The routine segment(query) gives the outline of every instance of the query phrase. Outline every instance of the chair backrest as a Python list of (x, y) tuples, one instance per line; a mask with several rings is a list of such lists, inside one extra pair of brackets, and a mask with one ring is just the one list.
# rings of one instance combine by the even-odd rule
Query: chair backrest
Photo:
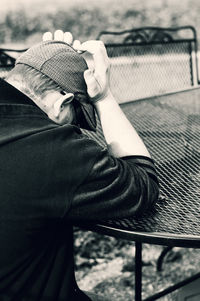
[(20, 54), (21, 53), (25, 51), (27, 49), (18, 50), (14, 49), (0, 48), (0, 78), (5, 78), (8, 72), (14, 67), (16, 59)]
[(120, 103), (170, 92), (183, 89), (197, 85), (199, 81), (198, 72), (197, 45), (196, 30), (191, 26), (183, 26), (185, 27), (169, 28), (148, 27), (138, 28), (117, 32), (101, 31), (97, 38), (103, 40), (106, 46), (108, 54), (111, 60), (111, 88), (113, 93)]

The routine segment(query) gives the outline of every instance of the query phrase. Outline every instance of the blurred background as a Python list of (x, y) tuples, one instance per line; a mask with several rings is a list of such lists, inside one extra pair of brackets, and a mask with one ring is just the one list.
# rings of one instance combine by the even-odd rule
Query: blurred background
[(47, 31), (57, 29), (62, 29), (65, 31), (71, 31), (75, 37), (83, 41), (86, 39), (95, 39), (100, 30), (119, 30), (130, 29), (134, 27), (147, 26), (164, 26), (162, 27), (172, 26), (193, 25), (200, 34), (200, 0), (128, 0), (124, 1), (118, 0), (48, 0), (0, 0), (0, 45), (7, 45), (14, 44), (19, 46), (24, 45), (29, 46), (41, 39), (41, 33)]

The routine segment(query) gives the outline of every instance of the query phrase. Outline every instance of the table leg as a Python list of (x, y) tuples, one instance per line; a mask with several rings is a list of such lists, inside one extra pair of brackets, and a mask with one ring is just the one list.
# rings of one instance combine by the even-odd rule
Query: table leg
[(142, 243), (140, 242), (136, 242), (135, 245), (135, 301), (142, 301)]

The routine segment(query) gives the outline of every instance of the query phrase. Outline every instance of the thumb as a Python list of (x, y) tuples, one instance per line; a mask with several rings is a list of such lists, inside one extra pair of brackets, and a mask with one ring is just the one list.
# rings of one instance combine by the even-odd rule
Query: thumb
[(89, 69), (84, 72), (84, 78), (87, 86), (87, 90), (89, 95), (91, 99), (96, 97), (97, 95), (101, 93), (101, 88), (97, 80), (96, 79), (92, 70)]

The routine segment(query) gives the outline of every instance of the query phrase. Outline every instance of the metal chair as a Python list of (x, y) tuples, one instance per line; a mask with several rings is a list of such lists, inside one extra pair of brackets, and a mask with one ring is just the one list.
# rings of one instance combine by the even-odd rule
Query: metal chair
[(106, 46), (108, 54), (111, 60), (111, 88), (114, 95), (120, 103), (167, 93), (171, 91), (182, 90), (189, 87), (198, 85), (199, 81), (198, 68), (197, 45), (197, 37), (195, 28), (191, 26), (186, 26), (182, 27), (170, 28), (148, 27), (137, 28), (117, 32), (105, 31), (100, 32), (97, 38), (103, 40)]
[(25, 51), (27, 49), (20, 49), (20, 50), (4, 48), (0, 48), (0, 78), (5, 78), (8, 72), (14, 67), (16, 59), (20, 54), (21, 53)]

